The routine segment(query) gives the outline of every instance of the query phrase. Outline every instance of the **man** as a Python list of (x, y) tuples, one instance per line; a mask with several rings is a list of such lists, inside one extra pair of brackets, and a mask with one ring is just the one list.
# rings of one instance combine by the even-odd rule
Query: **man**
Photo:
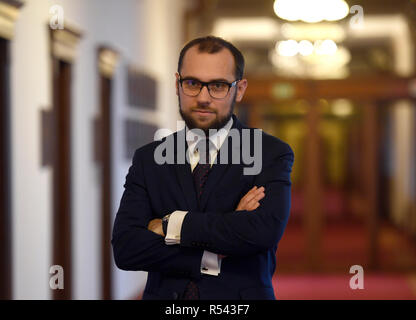
[[(290, 206), (290, 174), (293, 161), (293, 152), (287, 144), (257, 129), (245, 128), (233, 113), (234, 104), (242, 100), (248, 82), (243, 77), (244, 59), (240, 51), (227, 41), (216, 37), (206, 37), (192, 40), (181, 50), (176, 77), (176, 90), (179, 100), (180, 113), (186, 124), (185, 129), (163, 139), (149, 144), (136, 151), (126, 179), (125, 189), (115, 221), (112, 242), (116, 264), (120, 269), (149, 271), (143, 299), (275, 299), (272, 280), (276, 264), (276, 248), (288, 221)], [(158, 154), (163, 143), (174, 141), (174, 163), (157, 163)], [(261, 170), (254, 174), (246, 174), (248, 166), (241, 157), (248, 151), (257, 153), (254, 158), (261, 162)], [(187, 162), (177, 161), (185, 151)], [(241, 140), (232, 138), (230, 133), (239, 133)], [(180, 148), (183, 137), (186, 137), (185, 149)], [(223, 155), (228, 155), (228, 162), (221, 161)], [(255, 136), (260, 132), (260, 144)], [(260, 152), (255, 148), (261, 145)]]

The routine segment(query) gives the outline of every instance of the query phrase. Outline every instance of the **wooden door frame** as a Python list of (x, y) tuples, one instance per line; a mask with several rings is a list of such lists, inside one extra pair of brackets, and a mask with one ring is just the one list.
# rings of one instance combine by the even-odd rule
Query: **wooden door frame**
[(64, 290), (53, 290), (53, 299), (71, 299), (72, 295), (72, 271), (71, 258), (72, 242), (71, 232), (72, 210), (71, 173), (72, 169), (71, 152), (71, 79), (72, 67), (70, 63), (54, 58), (53, 59), (53, 72), (54, 76), (53, 85), (53, 111), (55, 118), (55, 125), (56, 143), (54, 148), (55, 154), (53, 158), (53, 213), (53, 265), (59, 265), (63, 267), (64, 273)]
[(52, 74), (52, 86), (53, 90), (52, 105), (52, 111), (54, 122), (54, 132), (55, 138), (53, 147), (52, 166), (53, 170), (52, 179), (53, 217), (52, 221), (53, 229), (53, 241), (52, 264), (62, 266), (64, 273), (64, 288), (53, 290), (53, 299), (72, 299), (72, 237), (71, 233), (72, 217), (72, 205), (71, 178), (72, 174), (71, 147), (71, 121), (72, 65), (75, 58), (75, 54), (76, 46), (81, 36), (81, 33), (65, 24), (65, 29), (61, 30), (54, 30), (50, 29), (50, 35)]
[(10, 42), (13, 38), (14, 34), (14, 25), (20, 9), (23, 5), (22, 1), (12, 0), (0, 0), (0, 299), (11, 299), (13, 295), (12, 284), (12, 188), (11, 137), (11, 116), (10, 93), (10, 67), (11, 63), (10, 50)]
[(102, 273), (101, 279), (102, 281), (102, 299), (107, 300), (112, 299), (112, 250), (111, 243), (112, 221), (112, 204), (113, 197), (112, 188), (113, 164), (112, 125), (112, 114), (113, 116), (112, 103), (113, 79), (118, 57), (117, 51), (104, 46), (98, 48), (98, 61), (100, 105), (99, 146), (100, 153), (98, 156), (101, 166), (102, 183), (101, 188), (101, 251)]

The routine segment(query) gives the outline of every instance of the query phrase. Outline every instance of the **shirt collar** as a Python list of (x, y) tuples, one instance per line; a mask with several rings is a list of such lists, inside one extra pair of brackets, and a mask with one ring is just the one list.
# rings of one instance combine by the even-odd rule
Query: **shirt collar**
[[(233, 122), (233, 118), (231, 117), (229, 121), (213, 135), (209, 136), (209, 138), (212, 143), (211, 145), (214, 145), (217, 151), (220, 149), (232, 126)], [(192, 131), (186, 126), (186, 139), (191, 153), (195, 152), (195, 148), (198, 143), (201, 139), (206, 138), (205, 136), (202, 136)]]

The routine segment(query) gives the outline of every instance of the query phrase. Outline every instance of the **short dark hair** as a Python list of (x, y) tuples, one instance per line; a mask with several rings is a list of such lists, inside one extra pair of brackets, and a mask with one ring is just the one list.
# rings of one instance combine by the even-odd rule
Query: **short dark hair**
[(220, 51), (224, 48), (226, 48), (230, 51), (234, 58), (235, 66), (235, 73), (236, 79), (240, 80), (243, 78), (245, 61), (243, 56), (241, 52), (231, 43), (219, 37), (211, 36), (207, 36), (194, 39), (187, 43), (182, 49), (179, 56), (178, 67), (178, 74), (182, 66), (184, 56), (188, 49), (194, 46), (198, 45), (199, 52), (203, 52), (212, 54), (216, 53)]

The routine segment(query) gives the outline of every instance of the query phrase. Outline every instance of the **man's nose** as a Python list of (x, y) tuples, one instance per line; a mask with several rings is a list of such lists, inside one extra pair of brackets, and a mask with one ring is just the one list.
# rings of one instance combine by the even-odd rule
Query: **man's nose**
[(198, 96), (197, 95), (198, 102), (203, 103), (210, 103), (211, 101), (211, 97), (209, 93), (208, 88), (207, 86), (203, 86)]

